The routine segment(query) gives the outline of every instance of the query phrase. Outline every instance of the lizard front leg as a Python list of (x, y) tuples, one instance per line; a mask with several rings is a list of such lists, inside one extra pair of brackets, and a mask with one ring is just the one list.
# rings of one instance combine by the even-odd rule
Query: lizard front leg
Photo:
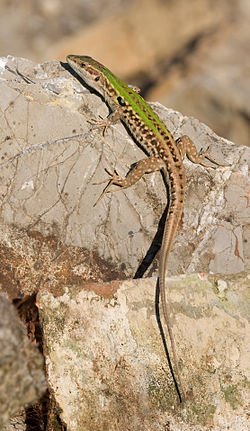
[(121, 108), (117, 108), (112, 112), (110, 113), (106, 119), (101, 118), (101, 120), (91, 119), (93, 120), (88, 120), (88, 124), (89, 123), (95, 127), (93, 128), (103, 128), (103, 135), (104, 137), (106, 133), (108, 128), (114, 123), (121, 119), (122, 117), (122, 110)]

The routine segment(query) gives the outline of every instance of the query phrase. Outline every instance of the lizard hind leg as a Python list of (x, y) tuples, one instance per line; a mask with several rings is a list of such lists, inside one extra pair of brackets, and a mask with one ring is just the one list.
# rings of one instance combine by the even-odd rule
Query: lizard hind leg
[(186, 135), (185, 135), (176, 140), (176, 142), (177, 146), (183, 160), (186, 155), (189, 160), (195, 164), (199, 164), (205, 167), (213, 168), (217, 168), (214, 166), (205, 162), (204, 159), (206, 158), (218, 166), (226, 167), (228, 165), (220, 163), (215, 159), (207, 152), (200, 154), (198, 153), (195, 145), (193, 141)]
[(108, 178), (104, 180), (99, 182), (93, 183), (95, 185), (99, 185), (107, 182), (108, 183), (102, 192), (93, 206), (95, 207), (104, 196), (107, 193), (118, 191), (121, 189), (119, 188), (114, 190), (110, 190), (110, 188), (113, 184), (122, 187), (124, 182), (126, 180), (122, 178), (118, 172), (115, 169), (113, 174), (107, 169), (105, 167), (105, 170), (111, 178)]
[[(107, 186), (106, 186), (94, 205), (95, 206), (103, 197), (106, 193), (112, 193), (129, 187), (133, 185), (141, 178), (146, 174), (160, 170), (166, 168), (165, 162), (161, 159), (156, 157), (149, 157), (149, 158), (138, 161), (128, 173), (125, 178), (121, 177), (119, 173), (115, 170), (113, 174), (106, 169), (104, 170), (109, 174), (110, 178), (95, 184), (100, 184), (108, 182)], [(120, 187), (114, 190), (110, 190), (110, 188), (113, 184)]]

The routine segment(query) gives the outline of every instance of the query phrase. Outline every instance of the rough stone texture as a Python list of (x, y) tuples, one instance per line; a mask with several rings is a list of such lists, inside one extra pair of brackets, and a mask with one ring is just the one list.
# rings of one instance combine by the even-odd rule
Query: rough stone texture
[(17, 415), (16, 415), (9, 420), (7, 424), (4, 425), (1, 429), (1, 431), (26, 431), (27, 429), (25, 422), (26, 417), (25, 410), (23, 410)]
[(250, 330), (247, 314), (249, 309), (249, 299), (247, 292), (250, 280), (239, 276), (222, 278), (192, 275), (168, 279), (168, 296), (173, 314), (172, 323), (182, 373), (188, 395), (188, 401), (180, 408), (166, 361), (155, 317), (154, 301), (155, 279), (128, 281), (108, 285), (94, 284), (82, 288), (71, 286), (63, 288), (60, 293), (41, 289), (38, 297), (43, 326), (49, 387), (62, 413), (61, 418), (69, 431), (135, 430), (142, 431), (186, 430), (203, 431), (245, 431), (247, 427), (247, 377), (249, 370), (249, 357), (247, 353)]
[(36, 292), (41, 285), (44, 287), (55, 288), (69, 284), (80, 285), (85, 281), (94, 280), (103, 280), (107, 281), (115, 279), (125, 279), (124, 274), (113, 266), (99, 257), (97, 253), (90, 253), (87, 248), (69, 246), (63, 243), (55, 236), (44, 236), (36, 230), (27, 230), (11, 225), (0, 223), (0, 291), (4, 291), (10, 299), (20, 299), (21, 301)]
[[(56, 237), (60, 243), (84, 248), (102, 258), (130, 277), (147, 253), (166, 203), (166, 193), (159, 173), (148, 176), (133, 187), (107, 196), (93, 209), (93, 205), (104, 186), (92, 185), (106, 177), (104, 168), (115, 169), (125, 175), (128, 166), (145, 156), (129, 136), (122, 124), (113, 125), (104, 138), (100, 130), (91, 130), (87, 120), (107, 115), (108, 109), (98, 96), (92, 94), (56, 62), (37, 65), (26, 60), (9, 57), (1, 60), (1, 72), (0, 163), (1, 182), (0, 186), (1, 224), (4, 246), (9, 245), (5, 233), (5, 224), (14, 225), (29, 232), (39, 231), (43, 237)], [(248, 177), (249, 149), (237, 146), (217, 136), (206, 126), (154, 103), (154, 108), (177, 138), (188, 133), (199, 148), (208, 149), (215, 158), (231, 166), (215, 169), (206, 169), (185, 160), (187, 176), (187, 196), (182, 228), (179, 233), (169, 260), (169, 273), (174, 274), (192, 271), (234, 273), (249, 270), (249, 221), (250, 215), (248, 189)]]
[[(11, 423), (8, 424), (9, 419), (23, 408), (39, 400), (46, 388), (45, 378), (43, 368), (43, 359), (36, 346), (30, 343), (27, 337), (25, 328), (17, 316), (14, 308), (6, 297), (0, 294), (0, 343), (1, 347), (0, 354), (0, 423), (1, 427), (6, 424), (6, 430), (11, 430)], [(19, 422), (14, 419), (15, 425)], [(20, 423), (20, 427), (24, 425)]]

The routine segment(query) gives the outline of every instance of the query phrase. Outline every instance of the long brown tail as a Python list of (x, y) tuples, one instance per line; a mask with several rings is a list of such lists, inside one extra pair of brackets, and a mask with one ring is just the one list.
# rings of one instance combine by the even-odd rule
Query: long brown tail
[(168, 257), (173, 240), (182, 215), (183, 208), (178, 205), (176, 198), (170, 203), (169, 210), (169, 215), (167, 215), (162, 241), (160, 260), (159, 269), (159, 288), (161, 299), (162, 308), (163, 314), (167, 327), (173, 354), (173, 359), (178, 381), (180, 387), (183, 401), (185, 398), (185, 392), (180, 371), (177, 358), (175, 342), (170, 321), (170, 314), (167, 305), (165, 289), (165, 278), (167, 262)]

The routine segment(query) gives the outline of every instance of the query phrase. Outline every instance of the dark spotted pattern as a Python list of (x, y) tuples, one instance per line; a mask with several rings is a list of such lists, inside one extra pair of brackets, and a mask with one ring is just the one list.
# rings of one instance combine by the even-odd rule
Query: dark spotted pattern
[[(93, 87), (102, 94), (114, 113), (118, 108), (120, 113), (120, 118), (129, 128), (135, 138), (145, 149), (151, 156), (161, 159), (165, 162), (165, 170), (167, 171), (170, 184), (170, 193), (171, 199), (168, 219), (171, 219), (172, 210), (176, 214), (174, 225), (171, 229), (175, 231), (183, 209), (183, 192), (185, 185), (185, 174), (182, 162), (182, 158), (175, 141), (171, 134), (166, 127), (141, 97), (141, 96), (116, 77), (107, 69), (102, 65), (91, 58), (86, 56), (68, 56), (68, 60), (70, 64), (90, 86), (93, 82)], [(95, 80), (96, 77), (100, 78), (97, 83)]]

